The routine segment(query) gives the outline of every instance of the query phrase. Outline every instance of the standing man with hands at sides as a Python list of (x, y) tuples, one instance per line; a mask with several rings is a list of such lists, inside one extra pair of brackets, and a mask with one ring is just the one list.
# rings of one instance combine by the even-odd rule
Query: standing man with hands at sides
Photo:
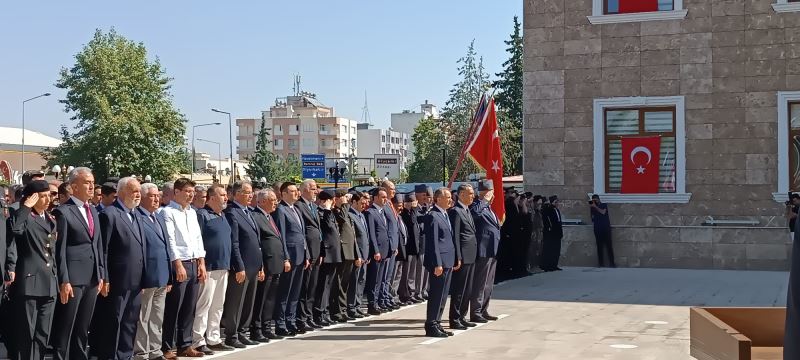
[(497, 263), (497, 256), (500, 240), (500, 225), (499, 220), (491, 208), (491, 204), (495, 200), (492, 180), (487, 179), (478, 183), (479, 195), (470, 206), (470, 210), (475, 221), (476, 233), (478, 244), (478, 253), (475, 265), (474, 279), (470, 301), (470, 321), (476, 323), (485, 323), (490, 320), (497, 320), (498, 318), (488, 313), (488, 307), (493, 288)]
[(612, 268), (616, 267), (611, 236), (611, 227), (607, 204), (601, 202), (599, 195), (594, 194), (589, 202), (591, 219), (593, 223), (595, 239), (596, 239), (597, 252), (599, 267), (605, 267), (604, 255), (607, 254), (609, 259), (609, 264)]
[(372, 204), (364, 213), (367, 225), (370, 244), (370, 261), (366, 278), (366, 291), (368, 303), (368, 315), (380, 315), (382, 312), (390, 310), (381, 308), (379, 304), (384, 276), (387, 269), (387, 257), (390, 256), (390, 241), (388, 231), (388, 222), (384, 213), (387, 202), (387, 191), (382, 188), (377, 188), (373, 190), (373, 197)]
[(467, 321), (465, 317), (469, 309), (469, 301), (473, 284), (474, 266), (477, 257), (478, 247), (475, 225), (469, 206), (473, 203), (475, 196), (474, 188), (469, 184), (463, 184), (458, 187), (456, 203), (448, 212), (453, 232), (457, 261), (454, 271), (450, 292), (451, 296), (449, 319), (451, 329), (464, 330), (477, 325)]
[(453, 336), (452, 332), (445, 331), (442, 327), (440, 322), (450, 287), (450, 283), (453, 269), (456, 264), (456, 249), (451, 224), (446, 210), (450, 203), (452, 194), (447, 188), (439, 188), (434, 194), (434, 205), (429, 213), (424, 218), (424, 229), (426, 241), (424, 266), (431, 274), (425, 326), (426, 337), (444, 337)]
[(549, 204), (543, 207), (542, 213), (543, 223), (543, 244), (541, 256), (540, 268), (546, 272), (557, 271), (563, 270), (558, 267), (561, 249), (561, 241), (563, 236), (562, 219), (559, 207), (560, 206), (558, 197), (554, 195), (549, 198)]
[(362, 297), (365, 288), (367, 271), (367, 265), (369, 262), (370, 246), (370, 242), (367, 223), (363, 213), (369, 207), (369, 195), (363, 192), (352, 191), (351, 205), (348, 211), (352, 221), (356, 237), (356, 245), (358, 248), (358, 259), (355, 260), (355, 267), (351, 277), (347, 295), (347, 316), (354, 318), (362, 318), (368, 314), (361, 309), (362, 301)]
[(303, 273), (303, 283), (300, 295), (299, 306), (297, 313), (297, 320), (295, 326), (298, 333), (303, 333), (322, 327), (313, 321), (313, 313), (316, 291), (320, 270), (323, 260), (321, 253), (322, 245), (322, 237), (319, 214), (319, 208), (316, 203), (319, 190), (315, 180), (307, 179), (302, 182), (299, 189), (301, 196), (294, 206), (300, 215), (305, 229), (305, 235), (307, 246), (310, 256), (310, 267)]
[(67, 176), (72, 192), (70, 199), (53, 211), (56, 221), (56, 239), (55, 262), (59, 284), (59, 297), (56, 307), (51, 343), (55, 351), (55, 359), (88, 360), (88, 332), (98, 293), (104, 288), (105, 268), (105, 260), (103, 256), (101, 229), (98, 211), (88, 202), (92, 199), (94, 188), (94, 177), (90, 168), (78, 167)]
[(192, 329), (200, 281), (206, 280), (205, 253), (201, 231), (196, 212), (191, 206), (194, 194), (195, 183), (191, 180), (186, 178), (180, 178), (175, 181), (173, 186), (174, 196), (169, 204), (161, 210), (161, 214), (165, 222), (169, 244), (169, 249), (175, 273), (175, 282), (166, 299), (162, 350), (165, 358), (172, 359), (177, 356), (186, 357), (200, 357), (204, 354), (192, 348)]
[(275, 220), (281, 237), (286, 245), (287, 255), (290, 267), (289, 271), (281, 276), (279, 283), (279, 293), (274, 315), (276, 335), (283, 336), (293, 336), (297, 334), (295, 324), (304, 270), (309, 269), (311, 256), (307, 248), (304, 224), (300, 212), (296, 207), (299, 196), (299, 191), (294, 183), (288, 182), (281, 185), (282, 200), (275, 213)]

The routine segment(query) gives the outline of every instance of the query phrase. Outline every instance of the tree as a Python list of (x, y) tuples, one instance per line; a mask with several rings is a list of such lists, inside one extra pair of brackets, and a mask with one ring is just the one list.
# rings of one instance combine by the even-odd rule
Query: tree
[(509, 46), (506, 51), (510, 54), (510, 58), (503, 63), (503, 71), (495, 75), (499, 77), (495, 82), (495, 87), (497, 91), (496, 102), (498, 109), (498, 119), (500, 128), (501, 144), (504, 156), (504, 171), (506, 175), (513, 175), (522, 173), (522, 144), (523, 110), (523, 41), (520, 31), (520, 23), (515, 15), (514, 20), (514, 29), (509, 40), (503, 41)]
[(415, 160), (409, 165), (408, 172), (408, 181), (413, 182), (434, 182), (441, 181), (443, 172), (442, 165), (442, 145), (443, 133), (440, 127), (440, 120), (428, 117), (421, 120), (416, 126), (412, 135), (412, 140), (415, 146)]
[(98, 183), (111, 176), (150, 175), (155, 179), (167, 179), (186, 169), (184, 139), (186, 129), (184, 116), (174, 107), (170, 91), (172, 79), (167, 76), (158, 59), (148, 61), (146, 47), (141, 43), (136, 43), (120, 35), (112, 28), (107, 34), (97, 29), (93, 38), (75, 57), (76, 62), (70, 69), (62, 68), (56, 86), (67, 90), (66, 99), (60, 100), (65, 107), (65, 112), (72, 113), (71, 119), (78, 121), (73, 132), (62, 126), (61, 134), (64, 141), (59, 147), (47, 150), (43, 154), (49, 166), (56, 165), (88, 166), (93, 169)]
[(296, 158), (291, 157), (286, 159), (282, 159), (270, 150), (270, 135), (264, 121), (262, 121), (257, 137), (254, 155), (248, 156), (248, 165), (245, 170), (250, 178), (259, 181), (263, 177), (268, 184), (278, 181), (288, 181), (293, 178), (300, 177), (302, 172), (302, 166)]

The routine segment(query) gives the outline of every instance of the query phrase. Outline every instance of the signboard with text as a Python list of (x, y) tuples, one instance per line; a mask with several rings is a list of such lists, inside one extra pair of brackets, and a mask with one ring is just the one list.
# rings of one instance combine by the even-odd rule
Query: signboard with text
[(325, 154), (301, 154), (302, 170), (302, 177), (305, 179), (317, 179), (326, 178), (327, 172), (325, 168)]
[(395, 180), (400, 178), (400, 154), (375, 154), (374, 157), (375, 171), (378, 179), (383, 179), (384, 177)]

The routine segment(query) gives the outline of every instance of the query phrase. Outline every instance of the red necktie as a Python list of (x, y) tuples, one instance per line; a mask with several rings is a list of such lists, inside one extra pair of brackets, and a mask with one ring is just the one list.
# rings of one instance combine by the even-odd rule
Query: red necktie
[(268, 213), (267, 216), (271, 225), (276, 232), (279, 233), (281, 233), (280, 232), (277, 227), (272, 218)]
[(89, 234), (93, 239), (95, 227), (94, 226), (93, 216), (91, 210), (91, 209), (88, 204), (89, 203), (84, 203), (84, 208), (86, 212), (87, 221), (88, 225)]

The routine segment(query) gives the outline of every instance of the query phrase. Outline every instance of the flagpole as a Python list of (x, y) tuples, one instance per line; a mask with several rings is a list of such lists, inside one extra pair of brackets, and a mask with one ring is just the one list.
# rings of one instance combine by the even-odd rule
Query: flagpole
[[(463, 145), (460, 154), (459, 158), (450, 179), (448, 184), (448, 188), (452, 187), (458, 173), (462, 167), (464, 158), (466, 157), (467, 149), (472, 139), (475, 135), (478, 125), (482, 119), (478, 119), (477, 116), (483, 102), (484, 101), (480, 101), (476, 110), (469, 128), (468, 133), (467, 139)], [(487, 106), (493, 97), (496, 89), (492, 89), (492, 92), (487, 99), (485, 92), (480, 99), (482, 100), (486, 99)], [(484, 111), (488, 111), (488, 107), (487, 109)]]

